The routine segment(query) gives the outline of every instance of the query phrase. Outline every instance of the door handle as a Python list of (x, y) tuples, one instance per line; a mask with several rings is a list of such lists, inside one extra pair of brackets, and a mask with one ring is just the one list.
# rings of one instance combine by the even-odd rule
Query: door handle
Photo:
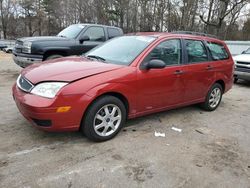
[(212, 70), (213, 68), (213, 66), (209, 65), (206, 67), (206, 70)]
[(177, 70), (173, 73), (176, 75), (180, 75), (184, 73), (185, 72), (181, 70)]

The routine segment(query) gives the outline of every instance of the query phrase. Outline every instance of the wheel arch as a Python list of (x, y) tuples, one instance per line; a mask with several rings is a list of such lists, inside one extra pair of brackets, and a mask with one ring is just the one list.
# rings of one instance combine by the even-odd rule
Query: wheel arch
[(44, 53), (43, 60), (43, 61), (47, 59), (49, 56), (54, 55), (58, 55), (67, 56), (68, 54), (66, 50), (48, 50)]
[(107, 96), (113, 96), (119, 99), (120, 100), (121, 100), (125, 107), (126, 111), (126, 115), (127, 115), (126, 119), (128, 118), (129, 112), (129, 102), (126, 96), (120, 93), (120, 92), (115, 91), (111, 91), (109, 92), (105, 92), (99, 95), (92, 99), (90, 103), (89, 103), (82, 116), (81, 124), (80, 125), (79, 129), (81, 129), (83, 122), (87, 112), (92, 104), (97, 100), (102, 97)]
[(91, 105), (97, 100), (102, 97), (107, 96), (113, 96), (121, 100), (125, 106), (127, 114), (128, 116), (129, 110), (129, 103), (127, 97), (119, 92), (115, 91), (111, 91), (109, 92), (105, 92), (95, 97), (90, 103), (87, 108), (88, 109), (90, 105)]
[(221, 79), (217, 80), (214, 84), (217, 83), (221, 85), (223, 90), (223, 94), (225, 91), (225, 82)]

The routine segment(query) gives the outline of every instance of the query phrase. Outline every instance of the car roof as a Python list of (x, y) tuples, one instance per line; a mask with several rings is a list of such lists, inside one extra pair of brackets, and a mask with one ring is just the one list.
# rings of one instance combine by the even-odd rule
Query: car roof
[(222, 42), (222, 41), (214, 37), (206, 36), (191, 34), (174, 33), (162, 32), (138, 32), (134, 33), (130, 33), (126, 35), (144, 36), (150, 36), (158, 38), (175, 37), (191, 38), (193, 39), (206, 40)]
[(76, 24), (72, 24), (72, 25), (76, 25), (89, 26), (98, 26), (112, 28), (120, 29), (121, 31), (121, 28), (113, 26), (104, 25), (100, 24), (88, 23), (80, 23)]

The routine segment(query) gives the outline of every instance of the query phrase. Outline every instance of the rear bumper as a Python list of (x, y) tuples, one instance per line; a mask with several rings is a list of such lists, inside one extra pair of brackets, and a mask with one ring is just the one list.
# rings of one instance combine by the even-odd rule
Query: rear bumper
[(236, 71), (234, 73), (234, 77), (236, 77), (236, 78), (250, 81), (250, 72), (246, 72)]
[(13, 51), (13, 59), (16, 64), (23, 68), (24, 68), (34, 63), (37, 63), (42, 61), (43, 60), (43, 56), (41, 55), (36, 55), (24, 54), (20, 54)]
[[(49, 99), (41, 97), (28, 93), (21, 91), (15, 84), (12, 89), (13, 93), (13, 97), (18, 108), (21, 114), (32, 124), (38, 128), (47, 131), (59, 132), (60, 131), (74, 131), (79, 130), (84, 112), (87, 107), (88, 96), (76, 95), (62, 96), (58, 96), (53, 99)], [(58, 107), (62, 107), (63, 106), (71, 106), (71, 109), (67, 112), (60, 112), (62, 113), (57, 112)]]

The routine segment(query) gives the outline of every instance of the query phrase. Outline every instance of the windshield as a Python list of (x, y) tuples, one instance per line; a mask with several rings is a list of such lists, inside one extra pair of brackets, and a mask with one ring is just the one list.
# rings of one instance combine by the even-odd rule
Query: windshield
[(72, 39), (77, 37), (78, 35), (82, 30), (82, 29), (86, 26), (82, 25), (76, 24), (78, 25), (72, 25), (66, 28), (60, 32), (57, 36), (63, 37), (70, 38)]
[(156, 39), (155, 37), (149, 36), (124, 36), (122, 37), (118, 37), (111, 40), (107, 42), (102, 45), (97, 47), (85, 54), (84, 55), (84, 56), (89, 57), (96, 57), (96, 58), (105, 60), (106, 63), (111, 63), (121, 65), (129, 65), (150, 43)]
[(244, 54), (250, 54), (250, 48), (248, 48), (245, 52), (244, 50)]

